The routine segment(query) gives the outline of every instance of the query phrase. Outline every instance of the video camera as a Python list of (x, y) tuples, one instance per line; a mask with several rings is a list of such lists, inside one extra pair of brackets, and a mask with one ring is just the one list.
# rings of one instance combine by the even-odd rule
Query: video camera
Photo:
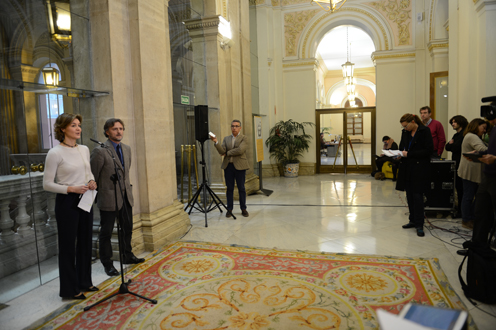
[(482, 105), (481, 108), (481, 117), (488, 119), (486, 120), (491, 120), (496, 119), (496, 96), (491, 96), (493, 97), (485, 97), (480, 100), (484, 103), (488, 102), (492, 102), (492, 104), (488, 105)]

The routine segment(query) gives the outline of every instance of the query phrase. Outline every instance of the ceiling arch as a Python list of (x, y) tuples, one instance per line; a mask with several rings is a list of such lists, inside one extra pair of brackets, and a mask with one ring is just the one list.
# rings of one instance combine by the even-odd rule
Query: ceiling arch
[(374, 44), (376, 51), (392, 49), (393, 41), (393, 36), (389, 26), (382, 16), (375, 10), (369, 7), (357, 6), (342, 8), (337, 12), (333, 14), (322, 12), (317, 15), (306, 25), (298, 42), (298, 58), (314, 58), (319, 44), (326, 34), (332, 29), (341, 25), (352, 25), (361, 29), (370, 36)]

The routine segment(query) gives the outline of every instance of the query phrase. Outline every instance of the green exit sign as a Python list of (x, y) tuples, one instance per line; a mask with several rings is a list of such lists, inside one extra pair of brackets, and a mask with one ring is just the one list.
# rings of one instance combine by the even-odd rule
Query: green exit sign
[(190, 101), (189, 96), (183, 95), (181, 95), (181, 104), (189, 105), (190, 103)]

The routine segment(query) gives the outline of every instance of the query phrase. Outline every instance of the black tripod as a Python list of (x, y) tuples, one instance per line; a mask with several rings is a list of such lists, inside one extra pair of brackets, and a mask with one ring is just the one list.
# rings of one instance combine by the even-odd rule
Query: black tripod
[[(203, 180), (201, 185), (192, 198), (188, 203), (184, 210), (186, 211), (190, 207), (188, 214), (191, 214), (193, 207), (197, 210), (205, 214), (205, 227), (208, 227), (207, 217), (207, 213), (217, 208), (222, 214), (222, 210), (219, 205), (222, 205), (226, 210), (226, 212), (230, 212), (225, 205), (220, 199), (212, 190), (208, 185), (206, 178), (204, 155), (204, 141), (197, 141), (200, 143), (201, 155), (201, 160)], [(207, 207), (207, 191), (211, 198), (211, 202)], [(202, 194), (202, 200), (203, 206), (198, 201), (201, 192)], [(237, 218), (231, 213), (233, 220)]]
[[(117, 199), (117, 191), (116, 187), (119, 182), (119, 191), (121, 192), (123, 203), (125, 203), (124, 195), (121, 188), (121, 180), (119, 174), (119, 168), (114, 157), (112, 152), (108, 149), (106, 145), (100, 142), (90, 139), (94, 142), (98, 143), (101, 147), (106, 149), (109, 153), (112, 158), (114, 165), (114, 169), (115, 173), (110, 178), (113, 183), (114, 187), (115, 211), (116, 217), (119, 217), (117, 222), (120, 263), (121, 284), (118, 292), (111, 295), (91, 305), (84, 308), (84, 311), (87, 311), (93, 307), (110, 299), (120, 294), (130, 294), (135, 296), (146, 300), (154, 304), (157, 304), (157, 300), (147, 298), (133, 292), (129, 291), (128, 286), (132, 281), (125, 282), (124, 276), (123, 265), (123, 252), (124, 250), (122, 245), (123, 243), (121, 237), (121, 235), (123, 239), (124, 234), (120, 224), (123, 218), (119, 216), (119, 213)], [(124, 210), (127, 212), (127, 209)]]

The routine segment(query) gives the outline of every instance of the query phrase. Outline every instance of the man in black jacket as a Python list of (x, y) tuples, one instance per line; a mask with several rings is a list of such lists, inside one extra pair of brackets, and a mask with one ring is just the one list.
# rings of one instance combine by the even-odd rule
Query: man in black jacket
[(467, 120), (464, 116), (456, 115), (449, 120), (450, 124), (456, 132), (453, 136), (451, 140), (446, 144), (445, 149), (450, 152), (452, 152), (452, 158), (456, 163), (456, 176), (455, 183), (457, 195), (457, 201), (458, 201), (455, 212), (453, 216), (455, 218), (460, 217), (461, 213), (460, 207), (463, 195), (463, 185), (462, 180), (457, 174), (461, 156), (462, 150), (462, 144), (464, 135), (464, 131), (468, 124)]

